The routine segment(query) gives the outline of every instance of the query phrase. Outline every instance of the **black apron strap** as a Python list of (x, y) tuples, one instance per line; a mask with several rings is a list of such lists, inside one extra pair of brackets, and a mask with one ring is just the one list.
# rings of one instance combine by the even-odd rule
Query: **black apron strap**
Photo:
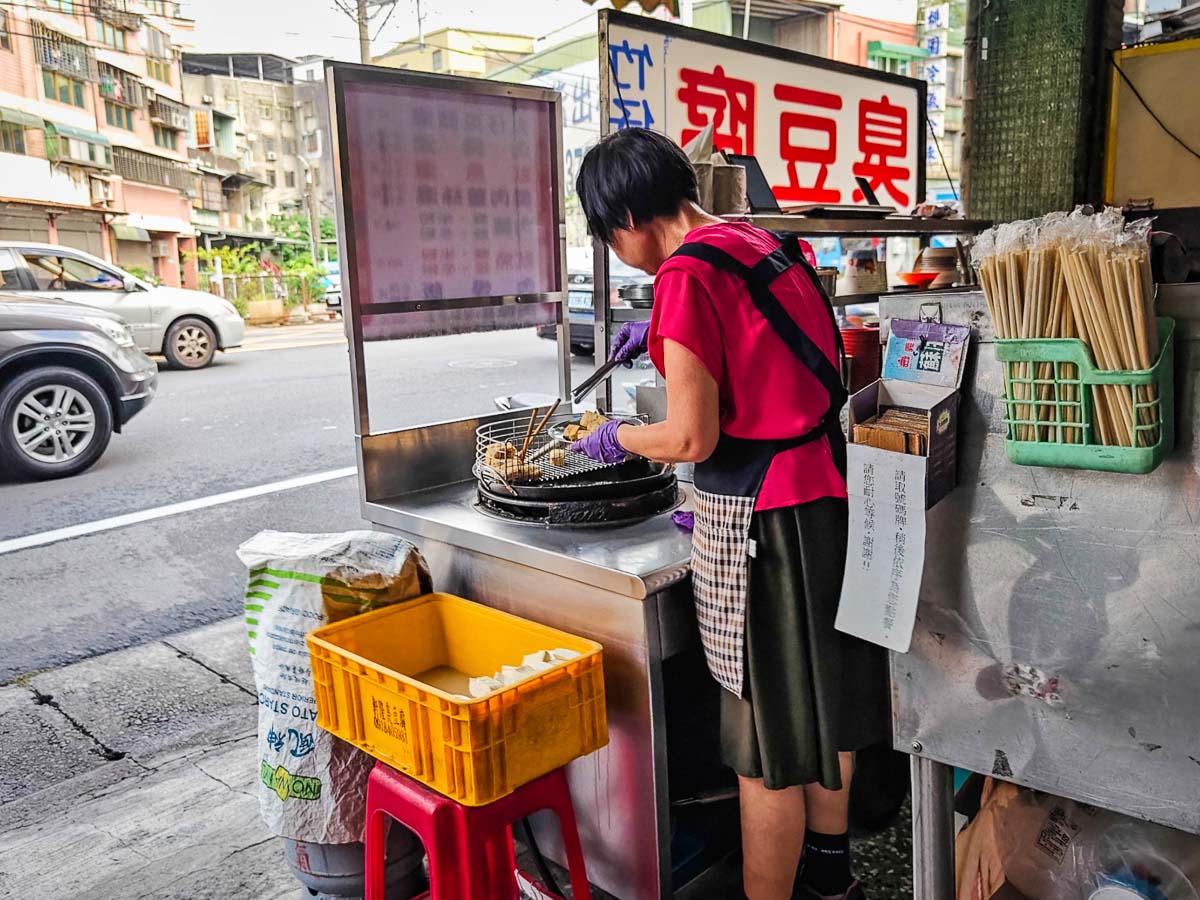
[(735, 276), (744, 282), (756, 307), (793, 353), (818, 380), (829, 394), (831, 410), (839, 411), (848, 397), (843, 382), (841, 372), (792, 318), (771, 291), (770, 283), (793, 265), (802, 265), (809, 273), (828, 310), (838, 349), (839, 363), (841, 355), (841, 336), (832, 312), (831, 304), (815, 273), (803, 258), (797, 239), (793, 235), (791, 241), (786, 240), (778, 249), (765, 257), (751, 269), (726, 252), (710, 244), (698, 242), (685, 243), (671, 255), (695, 258)]
[(840, 331), (832, 310), (832, 305), (815, 271), (804, 258), (797, 236), (777, 236), (781, 245), (750, 268), (714, 245), (698, 242), (686, 242), (671, 256), (685, 256), (703, 261), (742, 280), (746, 285), (755, 306), (802, 364), (818, 379), (829, 395), (829, 407), (817, 425), (803, 435), (783, 440), (765, 440), (737, 438), (722, 432), (716, 449), (710, 458), (695, 468), (696, 488), (713, 493), (741, 496), (756, 496), (772, 460), (777, 454), (827, 436), (837, 471), (846, 478), (846, 448), (840, 422), (840, 411), (848, 396), (840, 371), (790, 316), (771, 290), (771, 283), (794, 265), (800, 265), (805, 270), (827, 309), (835, 337), (839, 365), (844, 354)]

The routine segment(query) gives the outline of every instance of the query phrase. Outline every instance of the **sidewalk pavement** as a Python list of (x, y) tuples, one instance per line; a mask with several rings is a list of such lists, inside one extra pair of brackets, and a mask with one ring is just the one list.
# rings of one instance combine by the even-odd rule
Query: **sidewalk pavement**
[(34, 676), (0, 688), (0, 898), (34, 900), (308, 900), (284, 864), (281, 843), (268, 833), (259, 817), (255, 785), (256, 699), (242, 623), (235, 619)]
[(345, 324), (339, 320), (288, 326), (249, 326), (242, 345), (225, 352), (232, 354), (272, 350), (319, 346), (345, 343)]
[[(256, 784), (256, 693), (240, 617), (21, 679), (0, 690), (0, 900), (311, 900), (286, 867), (281, 842), (269, 834), (259, 817)], [(891, 830), (854, 846), (858, 872), (876, 897), (911, 897), (910, 843), (904, 818)], [(713, 882), (688, 893), (692, 898), (727, 898), (737, 869), (713, 873)], [(522, 857), (522, 869), (533, 872), (532, 861)]]

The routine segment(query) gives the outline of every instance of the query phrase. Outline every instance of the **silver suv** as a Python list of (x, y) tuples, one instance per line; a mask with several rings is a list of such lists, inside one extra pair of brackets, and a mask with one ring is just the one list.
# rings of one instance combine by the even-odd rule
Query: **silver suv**
[(80, 250), (51, 244), (0, 241), (0, 288), (40, 298), (65, 300), (110, 311), (124, 319), (131, 327), (137, 346), (147, 353), (163, 354), (174, 368), (200, 369), (210, 364), (218, 351), (241, 345), (245, 332), (245, 323), (232, 304), (214, 295), (199, 291), (150, 285), (116, 266)]
[(27, 477), (43, 479), (79, 474), (100, 459), (113, 434), (149, 403), (157, 389), (157, 365), (136, 346), (130, 328), (114, 313), (62, 301), (46, 300), (0, 291), (0, 467)]

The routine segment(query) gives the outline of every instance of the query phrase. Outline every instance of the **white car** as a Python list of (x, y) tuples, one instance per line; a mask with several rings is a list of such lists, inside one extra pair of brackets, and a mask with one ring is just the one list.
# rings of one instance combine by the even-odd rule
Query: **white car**
[(52, 244), (0, 241), (0, 289), (28, 296), (63, 300), (107, 310), (120, 316), (130, 326), (138, 347), (147, 353), (164, 355), (174, 368), (197, 369), (210, 365), (217, 351), (241, 345), (246, 325), (234, 306), (220, 297), (199, 291), (153, 285), (135, 277), (116, 266), (80, 250)]

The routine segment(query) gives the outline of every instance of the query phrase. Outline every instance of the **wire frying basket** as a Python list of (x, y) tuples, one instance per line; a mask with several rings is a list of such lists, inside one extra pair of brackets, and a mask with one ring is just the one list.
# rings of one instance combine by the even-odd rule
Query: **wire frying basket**
[(579, 421), (579, 415), (561, 414), (551, 418), (545, 429), (532, 440), (522, 461), (519, 453), (530, 423), (527, 417), (519, 416), (479, 426), (476, 431), (476, 457), (473, 471), (477, 478), (489, 483), (499, 481), (505, 484), (544, 483), (561, 480), (574, 476), (613, 468), (614, 464), (598, 462), (585, 455), (568, 449), (572, 441), (563, 437), (564, 428)]

